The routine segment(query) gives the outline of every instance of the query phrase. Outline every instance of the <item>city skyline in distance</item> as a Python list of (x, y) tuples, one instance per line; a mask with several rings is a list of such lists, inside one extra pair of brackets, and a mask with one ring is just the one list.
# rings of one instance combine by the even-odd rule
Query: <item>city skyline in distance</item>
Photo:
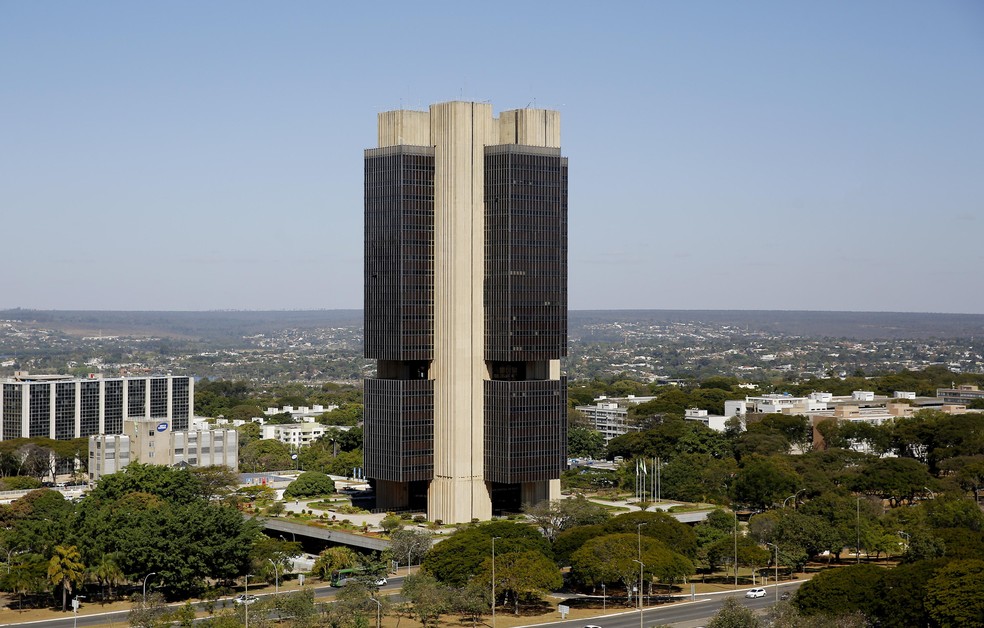
[[(565, 152), (576, 163), (570, 193), (570, 308), (575, 309), (708, 309), (984, 312), (979, 239), (984, 212), (984, 122), (983, 7), (973, 2), (876, 2), (858, 6), (714, 5), (616, 5), (603, 12), (577, 4), (490, 12), (462, 6), (453, 15), (392, 5), (393, 21), (379, 20), (379, 10), (300, 3), (288, 10), (227, 4), (144, 6), (107, 2), (89, 6), (10, 4), (0, 10), (0, 51), (7, 60), (0, 92), (6, 114), (0, 122), (0, 204), (5, 218), (0, 308), (162, 310), (360, 308), (362, 301), (362, 176), (357, 157), (373, 141), (376, 112), (446, 100), (490, 100), (503, 109), (531, 106), (560, 110)], [(406, 34), (426, 25), (445, 34), (406, 48)], [(482, 39), (516, 45), (473, 46)], [(441, 61), (415, 65), (417, 55)]]

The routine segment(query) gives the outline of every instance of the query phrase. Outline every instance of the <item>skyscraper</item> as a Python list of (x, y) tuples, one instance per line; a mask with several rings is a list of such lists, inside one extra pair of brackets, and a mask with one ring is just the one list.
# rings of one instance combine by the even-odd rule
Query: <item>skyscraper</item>
[(378, 508), (426, 508), (429, 519), (453, 523), (490, 518), (494, 512), (559, 497), (559, 477), (566, 464), (566, 380), (560, 373), (560, 358), (567, 353), (567, 159), (561, 156), (559, 112), (535, 109), (508, 110), (495, 119), (488, 103), (449, 102), (432, 105), (428, 111), (392, 111), (378, 114), (378, 148), (365, 150), (365, 356), (377, 360), (377, 376), (365, 381), (365, 471), (375, 485)]

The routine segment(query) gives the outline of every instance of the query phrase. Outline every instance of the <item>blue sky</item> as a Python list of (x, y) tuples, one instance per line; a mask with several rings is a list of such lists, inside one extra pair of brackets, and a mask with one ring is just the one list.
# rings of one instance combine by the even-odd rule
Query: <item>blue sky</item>
[(169, 310), (359, 308), (362, 304), (362, 150), (374, 145), (377, 112), (455, 99), (491, 101), (496, 112), (531, 105), (561, 111), (564, 153), (570, 158), (570, 304), (572, 308), (864, 310), (984, 313), (984, 3), (978, 2), (460, 2), (2, 2), (0, 9), (0, 308)]

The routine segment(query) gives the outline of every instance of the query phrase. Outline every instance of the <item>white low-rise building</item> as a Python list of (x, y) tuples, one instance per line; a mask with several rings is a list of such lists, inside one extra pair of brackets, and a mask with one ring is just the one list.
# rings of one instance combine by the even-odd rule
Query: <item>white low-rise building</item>
[(262, 439), (277, 440), (295, 448), (304, 447), (324, 436), (331, 430), (348, 431), (352, 426), (328, 426), (318, 423), (306, 423), (282, 424), (268, 424), (262, 426)]
[(767, 394), (759, 396), (750, 396), (742, 400), (729, 400), (725, 402), (725, 413), (726, 417), (742, 416), (749, 412), (758, 413), (776, 413), (795, 414), (826, 410), (828, 406), (828, 393), (821, 393), (816, 397), (794, 397), (788, 394)]
[(623, 398), (616, 398), (600, 397), (596, 400), (594, 405), (577, 406), (576, 409), (583, 413), (591, 425), (592, 429), (602, 434), (606, 445), (611, 439), (632, 431), (638, 431), (639, 427), (630, 425), (627, 420), (628, 412), (628, 406), (647, 402), (656, 398), (630, 396)]
[(286, 405), (281, 408), (273, 407), (268, 407), (264, 412), (264, 416), (272, 416), (280, 414), (288, 414), (296, 421), (313, 422), (321, 415), (327, 412), (331, 412), (338, 409), (339, 405), (333, 405), (325, 406), (317, 404), (310, 406), (301, 406), (297, 407)]
[(720, 432), (724, 432), (726, 428), (726, 423), (731, 417), (719, 415), (710, 415), (707, 410), (695, 408), (685, 409), (685, 419), (700, 422), (711, 429)]

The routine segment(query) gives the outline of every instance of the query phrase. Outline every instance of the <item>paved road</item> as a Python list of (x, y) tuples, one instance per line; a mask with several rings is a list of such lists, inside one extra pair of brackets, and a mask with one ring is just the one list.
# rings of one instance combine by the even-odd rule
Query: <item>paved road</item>
[[(666, 624), (691, 627), (706, 624), (719, 611), (727, 597), (738, 595), (743, 605), (757, 611), (766, 609), (775, 603), (774, 587), (768, 587), (766, 597), (754, 599), (743, 598), (744, 592), (704, 595), (697, 595), (696, 601), (667, 605), (643, 610), (641, 624), (639, 611), (621, 612), (606, 616), (584, 619), (553, 622), (549, 624), (539, 624), (536, 628), (581, 628), (586, 625), (598, 625), (604, 628), (627, 628), (650, 627)], [(785, 591), (793, 592), (803, 581), (784, 584), (780, 586), (780, 592)]]
[[(116, 611), (118, 612), (105, 613), (94, 615), (78, 615), (77, 620), (77, 627), (89, 627), (110, 624), (127, 624), (129, 611)], [(32, 622), (7, 623), (0, 626), (34, 626), (48, 628), (74, 628), (76, 619), (71, 614), (59, 615), (58, 618), (54, 618)], [(387, 576), (388, 584), (379, 590), (389, 595), (397, 594), (402, 586), (404, 576)], [(339, 589), (329, 586), (312, 587), (315, 593), (315, 599), (323, 600), (332, 596)], [(202, 612), (206, 610), (205, 603), (198, 603), (194, 605), (197, 610)], [(222, 598), (230, 608), (234, 603), (231, 598)], [(257, 595), (262, 599), (273, 597), (273, 593)]]
[[(643, 610), (642, 626), (647, 627), (666, 624), (690, 627), (706, 624), (720, 609), (725, 599), (733, 595), (743, 596), (743, 591), (708, 595), (698, 595), (696, 601), (653, 607)], [(641, 625), (638, 611), (621, 611), (613, 614), (588, 619), (560, 621), (536, 625), (540, 628), (547, 626), (551, 628), (581, 628), (588, 624), (599, 625), (605, 628), (636, 628)], [(88, 627), (127, 622), (128, 610), (96, 615), (78, 615), (78, 626)], [(5, 626), (43, 626), (47, 628), (72, 628), (75, 620), (70, 614), (62, 618), (31, 622), (2, 624)], [(767, 587), (767, 597), (755, 599), (738, 598), (744, 605), (755, 610), (765, 610), (774, 603), (774, 587)], [(403, 576), (388, 577), (388, 584), (380, 590), (390, 595), (398, 593), (402, 586)], [(333, 595), (338, 589), (330, 586), (313, 587), (316, 599), (324, 599)], [(803, 581), (780, 585), (780, 591), (794, 591)], [(196, 605), (199, 611), (205, 611), (204, 603)], [(258, 597), (267, 598), (274, 594), (265, 594)], [(228, 604), (233, 604), (231, 598), (225, 598)]]

